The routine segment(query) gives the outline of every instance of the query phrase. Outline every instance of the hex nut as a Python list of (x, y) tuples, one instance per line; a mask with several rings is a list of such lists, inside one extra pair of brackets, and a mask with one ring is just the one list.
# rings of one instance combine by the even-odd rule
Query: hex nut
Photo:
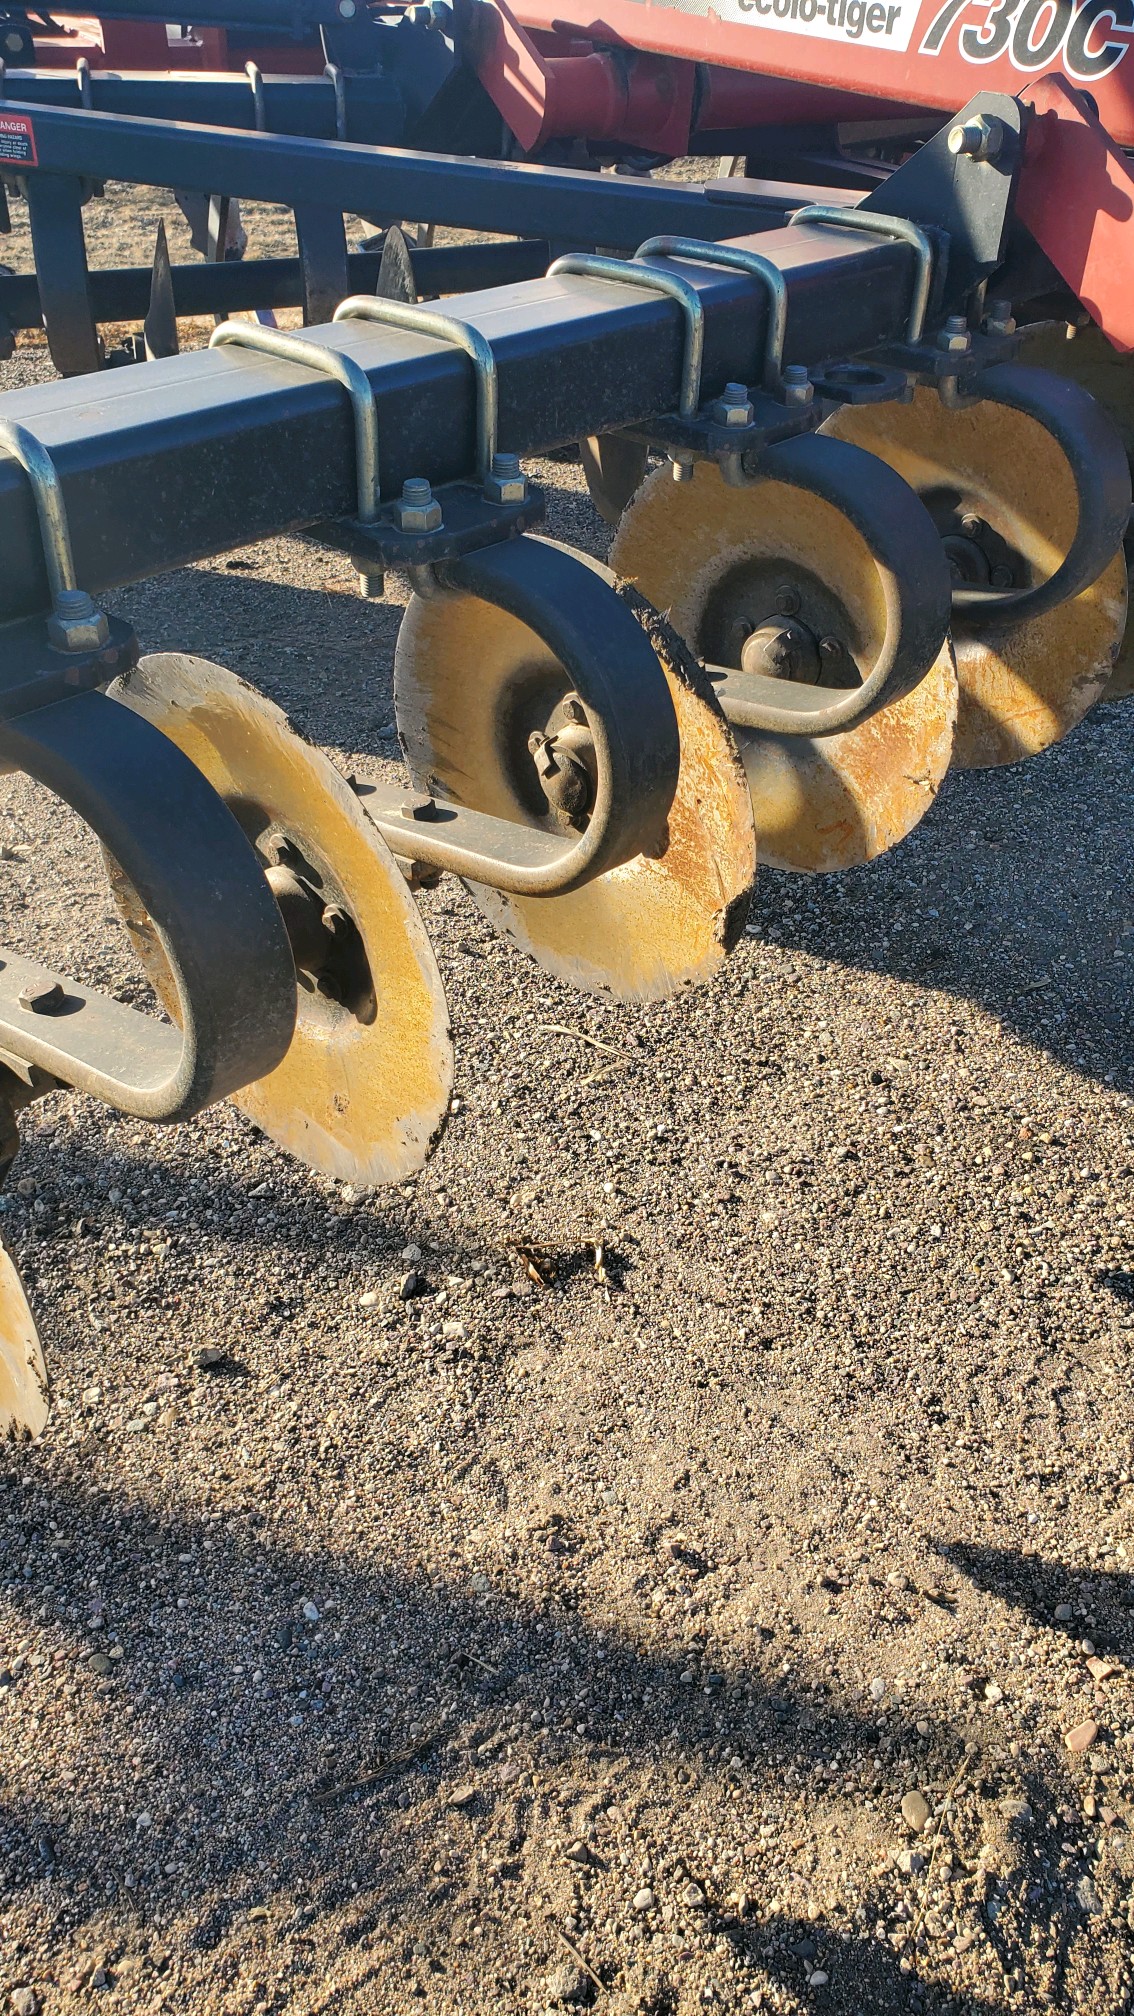
[(527, 479), (522, 473), (518, 475), (502, 477), (491, 473), (485, 480), (484, 493), (487, 500), (492, 503), (502, 505), (523, 503), (527, 496)]
[(442, 511), (440, 503), (432, 497), (428, 503), (420, 505), (399, 500), (397, 510), (399, 527), (403, 532), (426, 533), (438, 530), (442, 525)]

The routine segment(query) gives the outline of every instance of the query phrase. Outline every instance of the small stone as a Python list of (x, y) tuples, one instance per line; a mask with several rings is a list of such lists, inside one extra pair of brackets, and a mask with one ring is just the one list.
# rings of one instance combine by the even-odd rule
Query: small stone
[(920, 1790), (914, 1789), (905, 1794), (901, 1803), (902, 1816), (908, 1826), (916, 1833), (922, 1832), (928, 1823), (931, 1816), (928, 1801)]
[(1054, 1607), (1054, 1619), (1058, 1622), (1070, 1622), (1073, 1617), (1073, 1606), (1068, 1602), (1061, 1602)]
[(320, 1618), (320, 1612), (316, 1604), (310, 1600), (306, 1600), (302, 1606), (302, 1615), (305, 1621), (311, 1623), (318, 1622)]
[(1064, 1735), (1065, 1746), (1074, 1754), (1080, 1754), (1088, 1750), (1098, 1736), (1098, 1723), (1092, 1719), (1087, 1719), (1074, 1727)]
[(1078, 1903), (1083, 1910), (1091, 1914), (1098, 1913), (1103, 1907), (1094, 1881), (1087, 1875), (1083, 1875), (1078, 1881), (1075, 1892)]
[(653, 1890), (648, 1887), (642, 1887), (636, 1893), (633, 1899), (633, 1909), (638, 1912), (648, 1912), (654, 1908), (655, 1898)]
[(695, 1881), (690, 1881), (683, 1886), (680, 1893), (681, 1901), (689, 1908), (700, 1909), (704, 1908), (706, 1903), (705, 1893)]
[(544, 1986), (548, 2004), (553, 2007), (566, 2006), (570, 2007), (590, 2003), (594, 1985), (581, 1969), (568, 1962), (552, 1969), (546, 1977)]
[(13, 1990), (9, 2000), (14, 2016), (38, 2016), (41, 2006), (38, 1996), (32, 1988), (25, 1986)]
[(100, 1652), (95, 1652), (88, 1661), (88, 1667), (91, 1672), (99, 1676), (107, 1676), (113, 1672), (113, 1662), (107, 1654)]
[(399, 1295), (403, 1301), (407, 1301), (419, 1295), (423, 1292), (426, 1285), (424, 1277), (418, 1273), (411, 1270), (402, 1277), (399, 1283)]
[(1084, 1798), (1082, 1803), (1084, 1815), (1089, 1819), (1095, 1819), (1098, 1814), (1098, 1803), (1093, 1795), (1088, 1794)]
[(411, 1243), (402, 1249), (399, 1257), (408, 1264), (420, 1262), (423, 1257), (423, 1250), (419, 1245)]
[(926, 1858), (917, 1851), (907, 1849), (900, 1852), (897, 1857), (897, 1866), (903, 1874), (910, 1875), (918, 1873), (926, 1867)]
[(825, 1971), (817, 1969), (808, 1975), (808, 1986), (815, 1988), (823, 1987), (828, 1984), (829, 1976)]
[(90, 1977), (90, 1984), (94, 1989), (104, 1990), (111, 1987), (111, 1978), (105, 1965), (101, 1964), (94, 1968)]
[(380, 1297), (378, 1291), (370, 1290), (363, 1293), (359, 1299), (359, 1306), (364, 1309), (372, 1309), (379, 1303)]
[(585, 1842), (577, 1840), (568, 1845), (564, 1852), (566, 1857), (574, 1863), (581, 1866), (588, 1866), (591, 1860), (590, 1854)]
[(995, 1681), (989, 1681), (984, 1688), (984, 1697), (990, 1704), (996, 1704), (1003, 1700), (1003, 1691)]
[(453, 1342), (467, 1340), (468, 1332), (468, 1325), (461, 1319), (447, 1319), (442, 1326), (442, 1336), (445, 1341)]
[(1031, 1808), (1026, 1799), (1017, 1795), (1010, 1795), (1003, 1798), (1000, 1803), (1000, 1810), (1009, 1823), (1014, 1823), (1026, 1828), (1031, 1825), (1034, 1816)]
[(871, 1697), (875, 1702), (879, 1702), (884, 1698), (886, 1691), (886, 1683), (884, 1678), (878, 1676), (871, 1679), (869, 1690)]
[(1088, 1670), (1096, 1681), (1100, 1683), (1111, 1677), (1120, 1670), (1116, 1663), (1097, 1656), (1089, 1656), (1086, 1661)]
[(465, 1784), (455, 1788), (449, 1797), (448, 1804), (452, 1809), (460, 1811), (467, 1810), (473, 1803), (476, 1797), (476, 1786), (472, 1784)]
[(195, 1355), (195, 1362), (198, 1369), (203, 1370), (213, 1370), (225, 1364), (227, 1359), (227, 1353), (223, 1348), (215, 1346), (206, 1346), (200, 1348)]

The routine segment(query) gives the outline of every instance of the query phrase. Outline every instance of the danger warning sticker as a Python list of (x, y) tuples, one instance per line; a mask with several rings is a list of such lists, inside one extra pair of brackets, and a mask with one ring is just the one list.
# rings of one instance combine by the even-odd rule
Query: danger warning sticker
[(0, 167), (7, 165), (37, 166), (37, 156), (34, 133), (30, 118), (26, 115), (0, 110)]

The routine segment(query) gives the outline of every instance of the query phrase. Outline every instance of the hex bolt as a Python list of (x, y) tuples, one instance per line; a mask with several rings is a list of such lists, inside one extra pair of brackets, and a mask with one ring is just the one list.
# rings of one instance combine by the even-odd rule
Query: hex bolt
[(403, 799), (400, 809), (402, 816), (413, 821), (428, 822), (436, 817), (437, 809), (436, 802), (430, 793), (411, 793)]
[(401, 497), (397, 506), (398, 522), (401, 530), (418, 533), (436, 531), (442, 527), (442, 508), (434, 497), (428, 480), (421, 477), (409, 477), (404, 480)]
[(23, 989), (18, 996), (19, 1007), (32, 1014), (51, 1015), (60, 1012), (67, 1002), (65, 990), (58, 981), (47, 985), (33, 983)]
[(682, 483), (692, 481), (694, 474), (694, 457), (687, 451), (675, 451), (671, 457), (672, 475), (675, 482)]
[(776, 590), (774, 600), (776, 614), (787, 616), (792, 616), (798, 613), (801, 606), (801, 599), (799, 593), (793, 588), (789, 586), (783, 586)]
[(356, 576), (358, 593), (363, 599), (380, 600), (384, 598), (384, 570), (380, 569), (359, 569)]
[(965, 317), (957, 315), (948, 317), (936, 340), (938, 348), (948, 353), (964, 353), (970, 349), (971, 339)]
[(1017, 325), (1012, 312), (1012, 304), (1010, 300), (997, 298), (986, 304), (984, 327), (989, 334), (1006, 336), (1014, 333)]
[(519, 456), (510, 452), (498, 451), (493, 454), (490, 474), (485, 483), (485, 494), (489, 501), (499, 504), (522, 504), (527, 499), (527, 482), (521, 467)]
[(739, 383), (730, 381), (725, 386), (720, 398), (712, 402), (709, 409), (709, 418), (717, 424), (730, 428), (748, 427), (753, 419), (753, 409), (749, 400), (747, 387)]
[(978, 537), (983, 528), (981, 519), (973, 514), (966, 514), (961, 521), (961, 530), (967, 537), (974, 538)]
[(1005, 130), (1001, 120), (985, 115), (980, 116), (955, 125), (948, 134), (948, 148), (956, 156), (966, 156), (978, 161), (990, 161), (996, 158), (1002, 150)]
[(100, 648), (109, 640), (109, 625), (106, 615), (97, 608), (89, 594), (81, 588), (59, 590), (47, 626), (50, 644), (64, 651), (81, 651)]
[(990, 572), (990, 586), (994, 589), (1003, 591), (1011, 588), (1013, 584), (1012, 570), (1004, 565), (999, 565), (992, 568)]
[(536, 730), (528, 736), (528, 749), (535, 762), (538, 773), (545, 779), (554, 774), (557, 768), (552, 739), (546, 733)]
[(811, 403), (814, 397), (814, 390), (806, 367), (801, 365), (790, 365), (785, 367), (782, 373), (782, 381), (786, 403), (797, 406), (807, 405)]

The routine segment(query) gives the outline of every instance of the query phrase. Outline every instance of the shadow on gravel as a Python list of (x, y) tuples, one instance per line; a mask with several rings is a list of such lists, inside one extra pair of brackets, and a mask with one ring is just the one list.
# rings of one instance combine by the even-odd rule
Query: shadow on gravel
[[(477, 1961), (465, 1916), (461, 1963), (450, 1950), (456, 1889), (467, 1914), (507, 1921), (525, 1899), (542, 1896), (548, 1927), (568, 1912), (575, 1869), (563, 1852), (597, 1809), (627, 1799), (660, 1865), (674, 1846), (707, 1897), (708, 1924), (730, 1943), (748, 1983), (829, 1973), (824, 2005), (857, 2016), (1002, 2007), (935, 1986), (950, 1951), (922, 1942), (909, 1974), (898, 1965), (905, 1950), (856, 1930), (849, 1944), (822, 1923), (740, 1916), (682, 1822), (703, 1778), (733, 1779), (755, 1812), (776, 1802), (785, 1772), (827, 1798), (847, 1759), (872, 1760), (871, 1796), (894, 1812), (911, 1781), (945, 1790), (968, 1769), (988, 1801), (1000, 1791), (1000, 1763), (966, 1754), (953, 1731), (912, 1752), (903, 1719), (868, 1718), (825, 1688), (783, 1678), (776, 1644), (763, 1645), (764, 1661), (713, 1672), (695, 1642), (665, 1653), (636, 1648), (591, 1625), (577, 1610), (581, 1560), (537, 1534), (538, 1590), (496, 1566), (483, 1591), (459, 1561), (429, 1576), (363, 1564), (321, 1546), (295, 1551), (272, 1541), (276, 1479), (258, 1476), (234, 1505), (197, 1515), (138, 1504), (93, 1483), (94, 1449), (61, 1479), (26, 1482), (27, 1455), (0, 1457), (0, 1531), (7, 1535), (5, 1597), (46, 1625), (55, 1642), (49, 1756), (68, 1780), (39, 1775), (34, 1796), (13, 1795), (17, 1754), (9, 1752), (7, 1808), (0, 1810), (0, 1891), (31, 1894), (49, 1940), (73, 1955), (77, 1928), (118, 1922), (124, 1940), (177, 1923), (192, 1950), (241, 1952), (254, 1972), (270, 1946), (281, 1992), (308, 1975), (319, 1918), (334, 1911), (334, 1938), (404, 1967), (406, 1981)], [(1037, 1858), (1047, 1837), (1039, 1823), (1003, 1893), (1004, 1918), (985, 1929), (1006, 1972), (1070, 1950), (1084, 1915)], [(346, 1475), (376, 1492), (393, 1461), (422, 1469), (420, 1452), (380, 1449), (376, 1415), (361, 1437), (370, 1460), (321, 1444), (319, 1459), (280, 1483), (280, 1504), (294, 1520), (296, 1491), (309, 1490), (313, 1531)], [(37, 1738), (22, 1719), (46, 1706), (40, 1675), (30, 1666), (0, 1683), (34, 1762)], [(904, 1888), (890, 1870), (859, 1891), (869, 1917), (892, 1921)], [(596, 1930), (585, 1942), (612, 1984), (640, 1934), (628, 1930), (614, 1946)], [(1025, 1784), (1039, 1821), (1057, 1802), (1038, 1775)], [(627, 1914), (629, 1872), (618, 1871), (614, 1910)], [(903, 1920), (912, 1955), (920, 1926)], [(548, 1962), (564, 1958), (547, 1930)], [(596, 1849), (594, 1871), (615, 1866)], [(349, 1546), (349, 1506), (338, 1515)], [(986, 1920), (980, 1891), (968, 1906)]]
[(1118, 1300), (1129, 1305), (1134, 1305), (1134, 1270), (1118, 1269), (1101, 1270), (1098, 1277), (1101, 1284), (1112, 1292)]
[[(875, 1939), (859, 1936), (845, 1943), (804, 1920), (770, 1918), (757, 1927), (745, 1926), (729, 1935), (736, 1940), (754, 1941), (765, 1956), (764, 1964), (769, 1974), (794, 1994), (804, 1994), (816, 1972), (825, 1977), (810, 1992), (823, 1995), (819, 2007), (832, 1998), (829, 1983), (834, 1979), (852, 1990), (848, 2003), (861, 2016), (873, 2016), (874, 2011), (956, 2012), (956, 2016), (995, 2016), (1005, 2005), (967, 1992), (961, 2000), (919, 1980), (909, 1963), (903, 1972), (902, 1955)], [(843, 1997), (835, 1990), (836, 2007), (843, 2007)]]
[[(0, 1456), (0, 1530), (7, 1532), (5, 1596), (46, 1621), (79, 1688), (71, 1722), (73, 1789), (58, 1785), (0, 1822), (4, 1891), (40, 1885), (44, 1912), (81, 1917), (114, 1901), (136, 1911), (211, 1897), (197, 1937), (208, 1946), (251, 1907), (308, 1884), (321, 1909), (352, 1901), (357, 1884), (386, 1910), (412, 1906), (426, 1926), (447, 1885), (430, 1874), (438, 1812), (471, 1846), (484, 1841), (518, 1857), (544, 1797), (530, 1790), (530, 1770), (554, 1770), (567, 1785), (577, 1758), (580, 1797), (593, 1790), (596, 1764), (616, 1776), (619, 1757), (653, 1760), (658, 1798), (679, 1813), (702, 1773), (726, 1772), (728, 1758), (743, 1751), (765, 1797), (789, 1764), (809, 1770), (835, 1750), (882, 1760), (876, 1795), (899, 1800), (911, 1776), (901, 1732), (779, 1675), (771, 1647), (763, 1670), (711, 1671), (694, 1643), (662, 1655), (638, 1650), (589, 1625), (575, 1609), (580, 1564), (548, 1534), (535, 1536), (542, 1590), (525, 1594), (494, 1568), (490, 1590), (477, 1595), (457, 1562), (449, 1576), (415, 1579), (324, 1551), (293, 1552), (272, 1543), (274, 1480), (258, 1478), (239, 1508), (198, 1516), (146, 1507), (90, 1482), (94, 1453), (64, 1481), (20, 1488), (27, 1455)], [(124, 1794), (121, 1820), (89, 1816), (83, 1783), (109, 1773)], [(6, 1682), (7, 1712), (35, 1708), (41, 1681), (30, 1667)], [(343, 1487), (333, 1451), (311, 1464), (311, 1498)], [(939, 1756), (915, 1768), (947, 1781), (960, 1748), (946, 1731)], [(378, 1491), (389, 1452), (373, 1452), (365, 1488)], [(117, 1643), (123, 1656), (94, 1670), (89, 1658)], [(485, 1880), (501, 1905), (512, 1895), (506, 1876)], [(58, 1567), (48, 1522), (64, 1537), (66, 1574)], [(38, 1843), (47, 1836), (54, 1858), (49, 1879)], [(280, 1488), (294, 1517), (294, 1482)], [(571, 1839), (569, 1801), (558, 1833)]]
[[(962, 1542), (940, 1543), (939, 1553), (980, 1588), (1025, 1611), (1038, 1623), (1076, 1639), (1084, 1637), (1086, 1620), (1090, 1618), (1089, 1636), (1100, 1652), (1116, 1652), (1125, 1657), (1134, 1657), (1134, 1573), (1125, 1570), (1085, 1569), (1065, 1563), (1021, 1554), (1015, 1550)], [(1071, 1616), (1057, 1614), (1069, 1608)]]
[(811, 956), (893, 978), (912, 987), (968, 998), (1002, 1020), (1019, 1038), (1080, 1073), (1134, 1090), (1134, 911), (1129, 872), (1132, 831), (1128, 782), (1134, 703), (1109, 705), (1060, 747), (1013, 769), (953, 774), (927, 817), (900, 846), (865, 868), (841, 875), (803, 878), (763, 870), (758, 878), (749, 930)]

